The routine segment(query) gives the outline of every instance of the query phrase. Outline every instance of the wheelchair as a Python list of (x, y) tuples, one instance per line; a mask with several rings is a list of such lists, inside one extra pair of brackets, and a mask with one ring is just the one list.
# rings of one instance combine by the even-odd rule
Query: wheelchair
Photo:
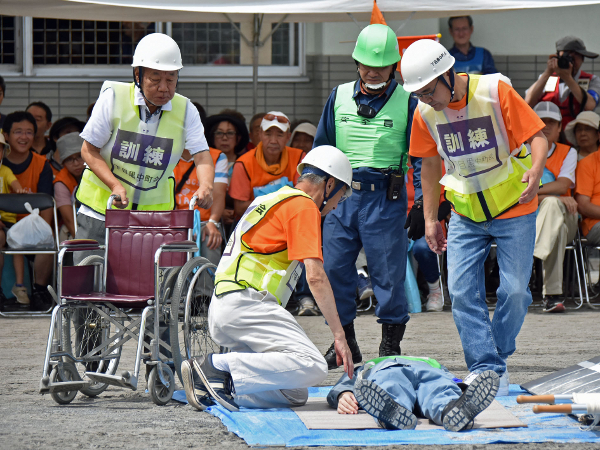
[[(142, 362), (146, 368), (147, 387), (154, 404), (163, 405), (169, 402), (175, 389), (175, 372), (181, 382), (181, 364), (182, 360), (220, 350), (208, 333), (207, 313), (214, 286), (215, 266), (204, 258), (187, 256), (199, 249), (191, 239), (194, 199), (189, 210), (159, 211), (136, 211), (111, 208), (114, 196), (108, 199), (106, 215), (106, 246), (92, 240), (74, 240), (62, 242), (58, 257), (57, 305), (53, 309), (39, 392), (50, 395), (58, 404), (69, 404), (79, 392), (89, 397), (98, 396), (111, 385), (137, 390)], [(116, 375), (124, 344), (132, 340), (137, 343), (134, 370)], [(63, 261), (67, 252), (104, 250), (104, 257), (96, 255), (88, 256), (77, 266), (64, 266)]]

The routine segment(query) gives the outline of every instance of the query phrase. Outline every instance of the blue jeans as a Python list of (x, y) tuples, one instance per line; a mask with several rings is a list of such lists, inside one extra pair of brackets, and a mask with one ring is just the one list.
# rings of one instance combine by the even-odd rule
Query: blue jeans
[(440, 272), (439, 272), (437, 256), (429, 247), (424, 236), (414, 242), (412, 250), (414, 257), (418, 263), (419, 268), (423, 274), (425, 279), (428, 283), (432, 283), (438, 280), (440, 276)]
[(364, 183), (377, 184), (379, 188), (373, 191), (363, 191), (353, 190), (353, 195), (326, 216), (323, 227), (323, 243), (324, 267), (332, 287), (340, 320), (343, 326), (350, 323), (356, 318), (356, 292), (358, 277), (355, 265), (360, 250), (364, 246), (373, 290), (378, 302), (375, 311), (379, 323), (396, 324), (405, 324), (409, 320), (407, 300), (404, 290), (404, 283), (406, 271), (408, 238), (404, 226), (407, 210), (406, 188), (403, 188), (399, 199), (395, 201), (387, 200), (387, 186), (386, 177), (375, 169), (367, 168), (353, 169), (353, 180)]
[[(531, 293), (528, 286), (531, 274), (536, 231), (536, 213), (509, 219), (499, 219), (478, 223), (453, 212), (448, 233), (448, 286), (452, 304), (453, 317), (461, 339), (466, 363), (470, 372), (478, 373), (487, 370), (493, 370), (501, 376), (506, 370), (506, 360), (516, 349), (516, 338), (522, 326), (528, 307), (532, 301)], [(497, 290), (497, 305), (491, 322), (485, 300), (486, 296), (484, 269), (484, 262), (494, 241), (497, 245), (497, 257), (500, 270), (500, 284)]]
[(395, 365), (379, 370), (373, 373), (367, 373), (366, 379), (372, 381), (387, 392), (398, 404), (411, 411), (418, 413), (442, 426), (442, 411), (448, 403), (460, 397), (462, 393), (460, 387), (452, 381), (453, 375), (446, 371), (433, 368), (426, 363), (418, 362), (409, 366)]

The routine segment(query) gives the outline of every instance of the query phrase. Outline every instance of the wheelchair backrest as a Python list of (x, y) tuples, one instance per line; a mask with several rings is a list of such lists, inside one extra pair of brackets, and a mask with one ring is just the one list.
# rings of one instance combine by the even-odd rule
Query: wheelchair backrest
[[(106, 226), (108, 233), (106, 253), (107, 269), (106, 290), (108, 294), (143, 296), (154, 294), (154, 256), (160, 245), (175, 241), (188, 240), (188, 230), (193, 227), (193, 211), (187, 210), (163, 211), (136, 211), (112, 209), (106, 211)], [(186, 263), (187, 253), (168, 253), (161, 254), (160, 267), (181, 266)]]

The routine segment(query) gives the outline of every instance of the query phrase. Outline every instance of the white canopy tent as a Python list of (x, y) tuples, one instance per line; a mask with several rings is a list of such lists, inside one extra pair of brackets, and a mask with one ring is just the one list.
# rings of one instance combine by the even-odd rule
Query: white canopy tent
[[(82, 20), (152, 22), (230, 22), (240, 33), (242, 40), (253, 49), (253, 75), (254, 93), (253, 104), (256, 111), (258, 86), (258, 51), (270, 38), (282, 22), (304, 22), (369, 21), (374, 0), (0, 0), (0, 11), (1, 15)], [(479, 0), (380, 0), (376, 3), (388, 21), (433, 18), (514, 10), (599, 4), (600, 0), (497, 0), (493, 2), (483, 2)], [(235, 23), (251, 23), (252, 36), (245, 36)], [(265, 21), (278, 24), (261, 40), (261, 32)]]

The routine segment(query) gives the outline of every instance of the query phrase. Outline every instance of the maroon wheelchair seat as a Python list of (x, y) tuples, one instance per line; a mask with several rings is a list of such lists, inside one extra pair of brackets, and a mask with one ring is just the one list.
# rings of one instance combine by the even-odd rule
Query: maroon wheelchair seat
[[(155, 295), (154, 266), (155, 253), (162, 244), (188, 240), (188, 232), (193, 226), (193, 210), (157, 211), (137, 211), (112, 209), (106, 211), (106, 220), (105, 224), (108, 234), (105, 252), (106, 276), (105, 280), (106, 292), (93, 292), (94, 278), (94, 265), (84, 266), (64, 267), (62, 279), (62, 298), (68, 301), (107, 302), (123, 307), (144, 307)], [(187, 253), (183, 252), (164, 252), (160, 258), (160, 267), (181, 266), (185, 265)]]

